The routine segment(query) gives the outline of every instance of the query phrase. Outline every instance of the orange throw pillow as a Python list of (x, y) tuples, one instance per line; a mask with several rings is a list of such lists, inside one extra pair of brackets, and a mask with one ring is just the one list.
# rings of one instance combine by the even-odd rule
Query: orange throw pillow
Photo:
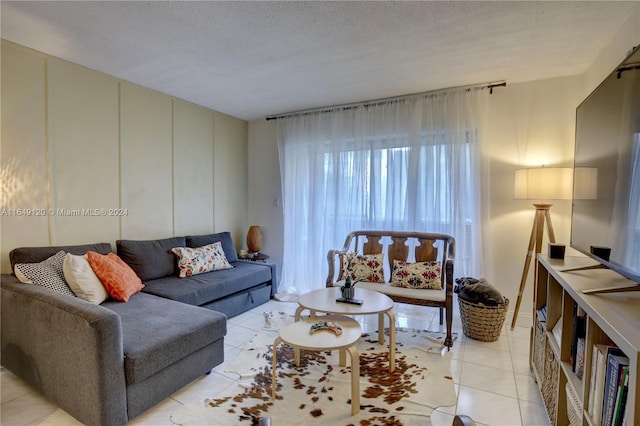
[(87, 254), (88, 261), (93, 271), (98, 277), (112, 298), (119, 301), (126, 302), (129, 300), (130, 296), (140, 291), (144, 286), (140, 279), (128, 265), (114, 253), (103, 255), (90, 251)]

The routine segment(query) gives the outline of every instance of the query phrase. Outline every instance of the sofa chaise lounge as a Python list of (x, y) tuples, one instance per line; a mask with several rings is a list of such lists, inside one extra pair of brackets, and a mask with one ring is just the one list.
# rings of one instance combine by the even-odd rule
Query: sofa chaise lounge
[[(81, 422), (88, 425), (122, 425), (223, 362), (227, 316), (232, 316), (265, 302), (275, 290), (274, 265), (234, 260), (235, 249), (228, 232), (212, 235), (148, 241), (121, 240), (116, 243), (120, 255), (138, 275), (145, 285), (143, 291), (132, 295), (126, 303), (109, 299), (98, 305), (35, 285), (21, 284), (14, 275), (3, 274), (1, 281), (1, 354), (2, 365), (42, 392), (49, 399)], [(209, 272), (188, 278), (179, 278), (175, 272), (175, 260), (163, 249), (175, 243), (207, 244), (211, 240), (222, 241), (225, 251), (234, 250), (229, 255), (233, 269)], [(13, 249), (10, 254), (12, 271), (16, 263), (35, 263), (43, 261), (61, 250), (79, 256), (90, 250), (104, 255), (113, 251), (110, 243), (89, 244), (91, 245), (21, 248)]]

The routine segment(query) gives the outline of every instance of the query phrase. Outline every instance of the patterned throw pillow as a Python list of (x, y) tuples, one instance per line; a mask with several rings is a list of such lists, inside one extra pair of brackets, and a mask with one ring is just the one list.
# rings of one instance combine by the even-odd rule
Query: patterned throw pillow
[(342, 258), (342, 275), (341, 279), (345, 279), (349, 270), (351, 273), (351, 277), (352, 281), (363, 279), (363, 281), (374, 283), (384, 283), (383, 260), (383, 254), (359, 255), (353, 252), (347, 252)]
[(179, 277), (187, 277), (207, 272), (218, 270), (233, 268), (233, 266), (228, 262), (220, 241), (207, 245), (195, 248), (183, 247), (174, 248), (170, 250), (178, 257)]
[(64, 278), (63, 269), (63, 265), (66, 253), (63, 251), (59, 251), (54, 255), (39, 263), (20, 263), (15, 265), (15, 272), (16, 276), (21, 282), (38, 285), (66, 295), (75, 296), (66, 282)]
[(391, 281), (391, 286), (398, 287), (420, 289), (435, 289), (442, 290), (441, 275), (441, 262), (437, 261), (410, 263), (404, 261), (394, 260), (393, 271)]
[(90, 251), (87, 254), (88, 261), (93, 271), (98, 277), (111, 297), (117, 301), (127, 302), (132, 295), (141, 291), (144, 286), (140, 279), (128, 265), (114, 253), (104, 255)]

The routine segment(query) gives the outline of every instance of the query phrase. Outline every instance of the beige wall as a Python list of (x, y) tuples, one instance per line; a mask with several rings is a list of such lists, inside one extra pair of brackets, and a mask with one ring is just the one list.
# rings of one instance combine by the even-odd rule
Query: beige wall
[[(504, 89), (495, 90), (490, 99), (490, 125), (486, 137), (490, 159), (490, 192), (491, 240), (488, 245), (493, 255), (493, 275), (491, 279), (511, 302), (510, 310), (514, 308), (526, 258), (535, 210), (530, 200), (514, 200), (514, 183), (515, 171), (520, 168), (546, 166), (572, 167), (575, 124), (575, 109), (581, 100), (582, 80), (581, 76), (576, 76), (507, 85)], [(569, 245), (571, 204), (569, 200), (556, 200), (551, 210), (551, 215), (556, 241)], [(517, 321), (532, 313), (532, 282), (533, 264), (532, 263)], [(546, 252), (549, 235), (545, 232), (542, 252)]]
[[(9, 272), (8, 253), (14, 246), (79, 244), (105, 241), (114, 243), (116, 239), (150, 239), (231, 230), (239, 249), (247, 227), (247, 125), (245, 121), (194, 105), (2, 40), (2, 138), (0, 147), (2, 182), (1, 250), (2, 272)], [(99, 210), (96, 216), (83, 213), (83, 209)], [(114, 216), (103, 215), (99, 209), (111, 210)], [(30, 212), (31, 216), (17, 216), (19, 212)]]

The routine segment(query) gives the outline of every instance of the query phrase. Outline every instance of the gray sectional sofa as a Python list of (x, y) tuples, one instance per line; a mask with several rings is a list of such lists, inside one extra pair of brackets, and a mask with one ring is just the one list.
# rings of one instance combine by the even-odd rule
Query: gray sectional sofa
[[(1, 278), (1, 364), (42, 392), (46, 397), (83, 423), (89, 425), (122, 425), (223, 362), (227, 316), (232, 316), (265, 302), (276, 292), (275, 265), (237, 260), (229, 233), (220, 233), (203, 236), (179, 237), (149, 241), (121, 240), (116, 242), (119, 256), (128, 263), (145, 284), (143, 291), (135, 294), (125, 303), (109, 299), (98, 306), (36, 285), (21, 284), (14, 275), (3, 274)], [(177, 277), (174, 255), (167, 252), (168, 248), (189, 245), (196, 247), (220, 240), (233, 269), (210, 272), (186, 278)], [(112, 251), (110, 243), (89, 245), (25, 248), (13, 249), (10, 254), (11, 264), (40, 262), (61, 250), (78, 255), (91, 251), (106, 254)]]

